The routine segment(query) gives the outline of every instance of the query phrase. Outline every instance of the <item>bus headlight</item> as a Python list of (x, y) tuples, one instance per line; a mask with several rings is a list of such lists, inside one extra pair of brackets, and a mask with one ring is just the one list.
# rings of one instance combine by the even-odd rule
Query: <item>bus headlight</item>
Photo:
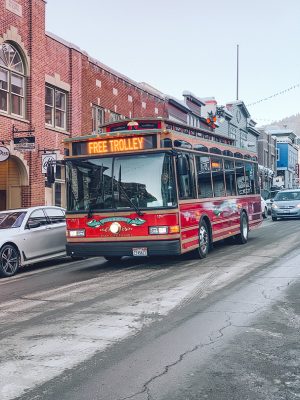
[(150, 226), (149, 229), (149, 234), (151, 235), (168, 234), (168, 227), (166, 226)]
[(149, 229), (149, 234), (152, 235), (161, 235), (168, 234), (179, 233), (180, 231), (180, 227), (177, 225), (173, 226), (150, 226)]
[(77, 230), (68, 230), (67, 232), (69, 237), (85, 237), (85, 229), (81, 229)]

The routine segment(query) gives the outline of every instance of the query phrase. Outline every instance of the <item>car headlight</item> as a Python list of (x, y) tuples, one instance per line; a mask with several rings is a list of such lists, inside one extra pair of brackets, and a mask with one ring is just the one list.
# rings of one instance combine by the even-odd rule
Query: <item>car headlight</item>
[(297, 204), (296, 208), (300, 208), (300, 203), (298, 204)]
[(70, 237), (85, 237), (85, 229), (80, 229), (78, 230), (69, 230), (67, 231), (67, 235)]
[(273, 203), (271, 207), (274, 209), (278, 209), (278, 205), (275, 203)]

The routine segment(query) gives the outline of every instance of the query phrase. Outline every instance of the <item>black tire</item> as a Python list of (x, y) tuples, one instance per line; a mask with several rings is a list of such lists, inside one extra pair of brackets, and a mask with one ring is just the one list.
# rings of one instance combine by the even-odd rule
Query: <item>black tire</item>
[(6, 244), (1, 248), (0, 253), (0, 276), (3, 277), (10, 277), (14, 275), (18, 272), (20, 265), (20, 257), (18, 249), (14, 246), (9, 244)]
[(197, 249), (195, 250), (195, 254), (198, 258), (202, 259), (207, 257), (209, 251), (210, 245), (210, 235), (209, 230), (205, 221), (204, 220), (200, 222), (199, 231), (199, 245)]
[(269, 216), (268, 215), (267, 207), (265, 207), (263, 214), (262, 214), (264, 219), (265, 219)]
[(109, 262), (115, 262), (120, 261), (122, 257), (120, 256), (104, 256), (105, 259)]
[(242, 212), (240, 218), (240, 234), (236, 235), (235, 237), (237, 241), (237, 243), (242, 244), (243, 244), (247, 243), (248, 239), (249, 228), (247, 215), (246, 214), (245, 212)]
[(272, 217), (272, 221), (277, 221), (277, 217), (273, 216)]

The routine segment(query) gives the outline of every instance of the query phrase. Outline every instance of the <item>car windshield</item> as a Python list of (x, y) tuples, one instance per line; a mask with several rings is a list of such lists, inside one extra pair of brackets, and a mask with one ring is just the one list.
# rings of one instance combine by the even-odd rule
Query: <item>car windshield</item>
[(300, 191), (290, 191), (288, 192), (280, 192), (275, 196), (274, 201), (296, 201), (300, 200)]
[(67, 207), (69, 211), (87, 211), (128, 209), (143, 208), (141, 209), (172, 207), (176, 205), (176, 195), (172, 159), (171, 155), (166, 153), (153, 153), (145, 155), (118, 156), (103, 158), (78, 159), (67, 162)]
[(16, 228), (20, 227), (23, 221), (26, 214), (26, 212), (2, 212), (4, 213), (0, 213), (0, 229), (3, 229)]

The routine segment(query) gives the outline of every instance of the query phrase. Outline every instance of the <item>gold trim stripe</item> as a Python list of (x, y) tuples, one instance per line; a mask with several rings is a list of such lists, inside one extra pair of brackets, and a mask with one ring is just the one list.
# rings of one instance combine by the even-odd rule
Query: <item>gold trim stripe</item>
[(193, 241), (198, 240), (198, 236), (196, 235), (190, 238), (184, 239), (182, 240), (182, 244), (185, 244)]

